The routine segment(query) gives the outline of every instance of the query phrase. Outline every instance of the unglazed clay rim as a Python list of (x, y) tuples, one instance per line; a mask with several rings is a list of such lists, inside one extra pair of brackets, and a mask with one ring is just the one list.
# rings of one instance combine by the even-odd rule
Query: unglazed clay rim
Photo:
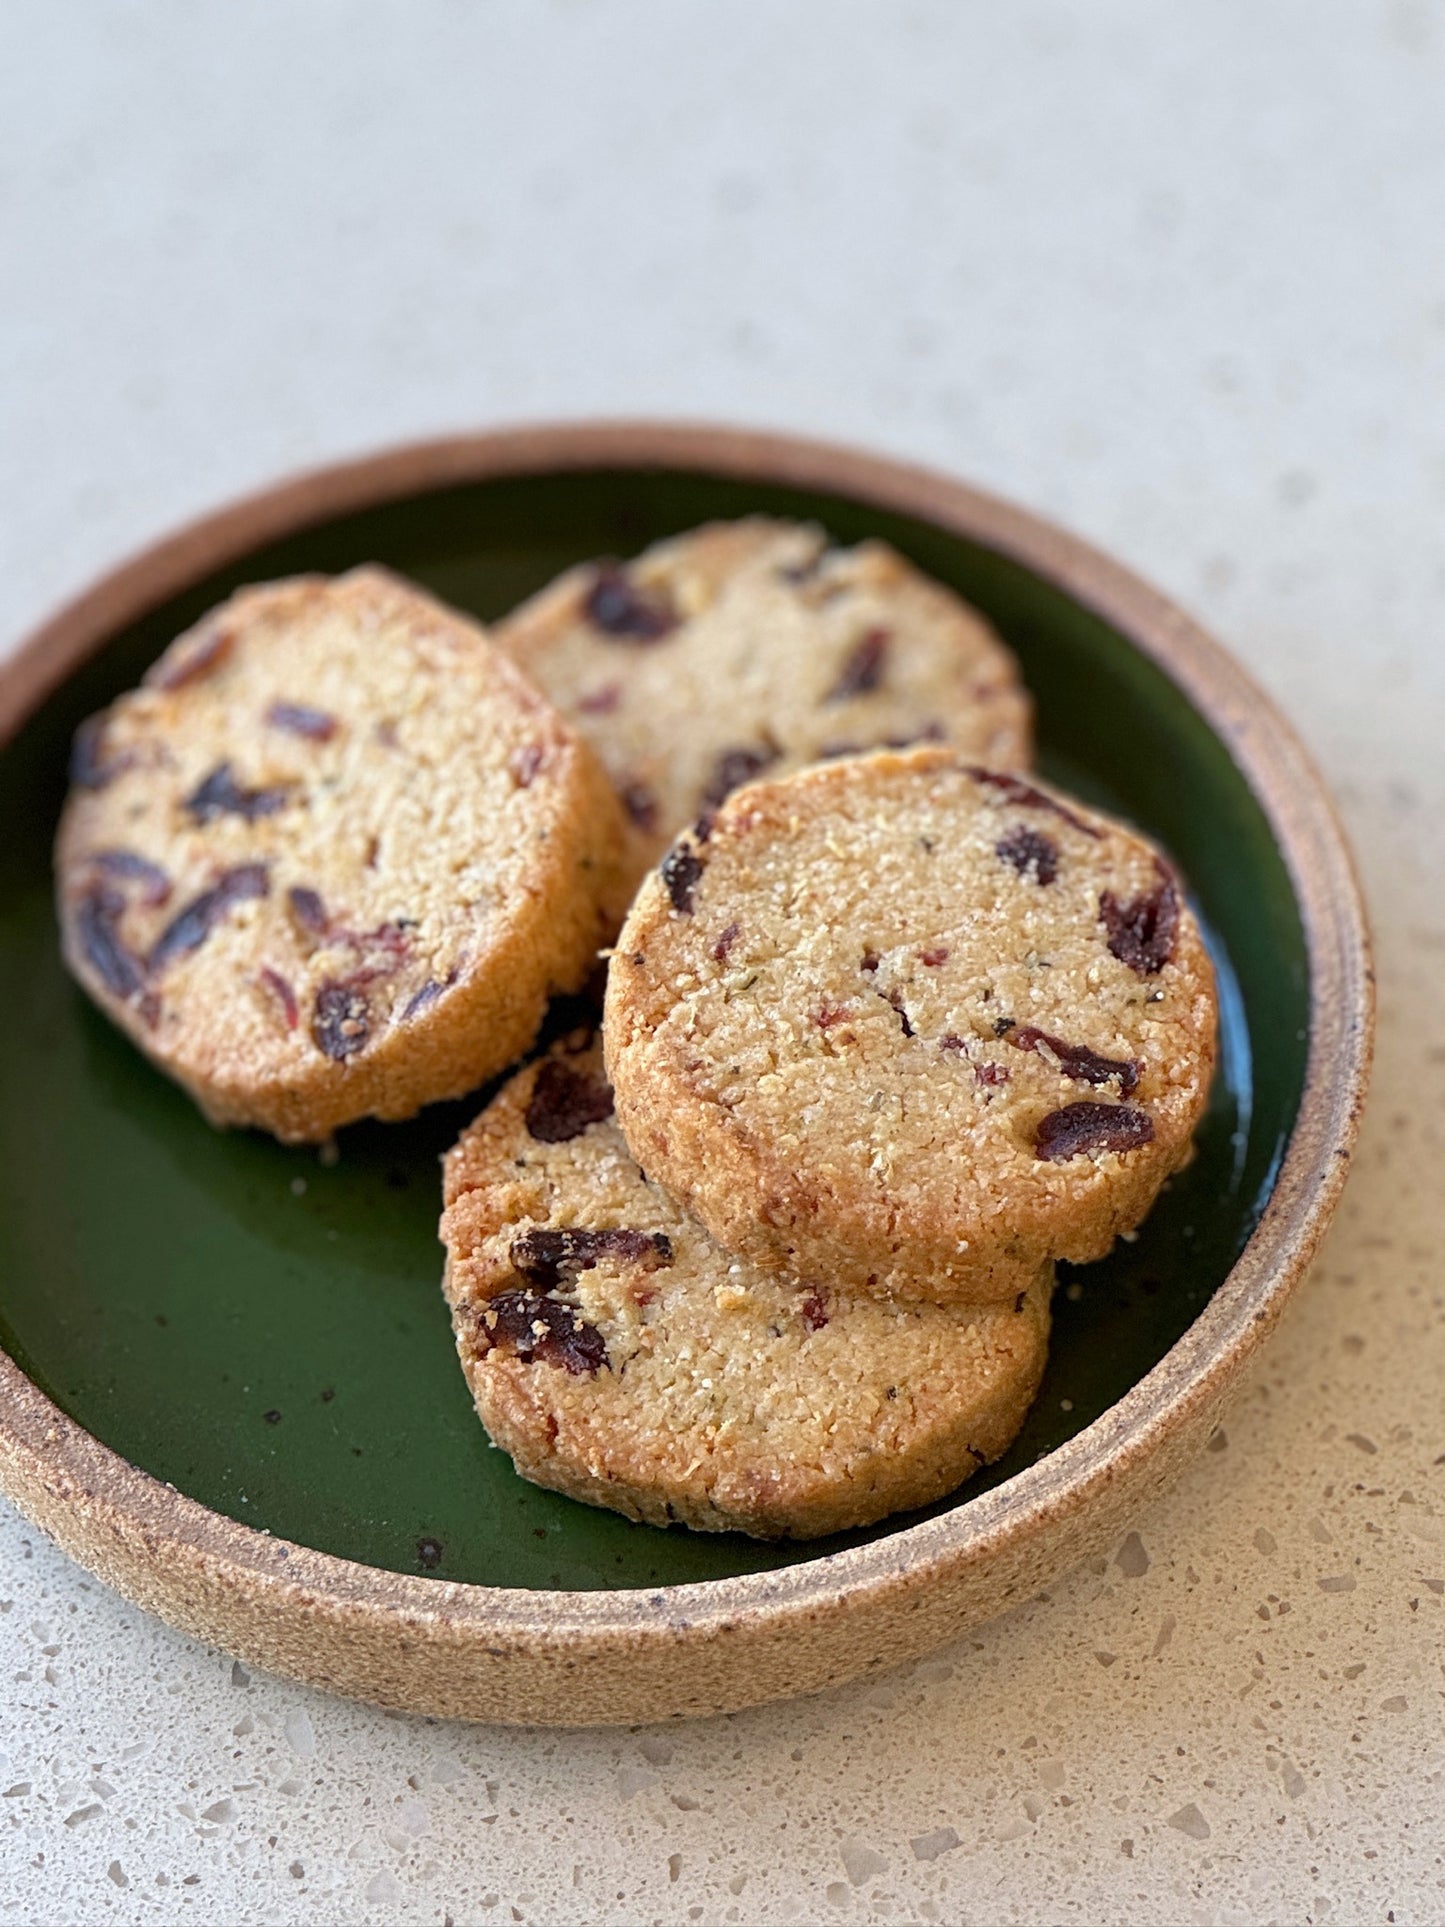
[(278, 1619), (327, 1619), (339, 1640), (364, 1623), (460, 1649), (566, 1654), (577, 1662), (780, 1626), (846, 1603), (851, 1613), (884, 1608), (922, 1581), (942, 1585), (1069, 1518), (1225, 1394), (1274, 1324), (1306, 1270), (1339, 1199), (1368, 1081), (1373, 1035), (1373, 982), (1365, 917), (1347, 846), (1324, 787), (1292, 730), (1241, 666), (1181, 611), (1110, 558), (1015, 506), (927, 470), (808, 440), (707, 425), (606, 422), (521, 427), (414, 444), (301, 476), (203, 518), (107, 575), (32, 634), (0, 672), (0, 741), (7, 741), (42, 700), (113, 635), (188, 586), (266, 543), (341, 515), (443, 487), (564, 470), (668, 469), (823, 492), (916, 518), (1006, 556), (1088, 608), (1164, 670), (1223, 740), (1263, 809), (1287, 864), (1301, 916), (1311, 973), (1311, 1019), (1304, 1093), (1270, 1199), (1240, 1258), (1187, 1333), (1114, 1407), (1029, 1469), (951, 1511), (866, 1544), (775, 1571), (655, 1589), (577, 1592), (493, 1588), (394, 1573), (287, 1543), (212, 1511), (129, 1464), (67, 1417), (0, 1351), (0, 1480), (25, 1513), (44, 1509), (51, 1528), (80, 1506), (156, 1564), (176, 1560)]

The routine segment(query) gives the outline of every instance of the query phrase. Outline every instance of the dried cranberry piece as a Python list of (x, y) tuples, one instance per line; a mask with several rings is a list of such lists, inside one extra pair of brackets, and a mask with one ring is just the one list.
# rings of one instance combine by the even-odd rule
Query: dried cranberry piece
[(976, 783), (996, 790), (1008, 801), (1020, 806), (1047, 810), (1059, 816), (1086, 834), (1096, 839), (1102, 836), (1102, 831), (1047, 794), (1017, 776), (970, 765), (965, 771)]
[(415, 1016), (435, 1002), (443, 993), (446, 986), (434, 979), (429, 978), (419, 987), (406, 1004), (401, 1014), (403, 1021)]
[(1174, 955), (1180, 918), (1179, 900), (1173, 877), (1159, 864), (1160, 882), (1153, 891), (1145, 892), (1123, 904), (1111, 891), (1102, 893), (1099, 913), (1107, 931), (1107, 946), (1111, 953), (1140, 975), (1157, 974)]
[(914, 1037), (915, 1032), (905, 1007), (902, 990), (895, 986), (887, 994), (887, 1000), (899, 1017), (903, 1033), (906, 1038)]
[(950, 954), (949, 948), (941, 946), (932, 946), (919, 952), (919, 959), (924, 966), (934, 968), (939, 967), (946, 962)]
[(545, 758), (544, 746), (537, 744), (526, 744), (514, 751), (509, 759), (509, 771), (517, 787), (523, 789), (528, 788), (542, 768)]
[(697, 886), (703, 873), (704, 864), (694, 850), (684, 843), (677, 843), (665, 856), (660, 866), (660, 874), (674, 909), (685, 914), (692, 913)]
[(263, 862), (235, 866), (223, 874), (212, 888), (200, 894), (181, 910), (161, 932), (147, 958), (147, 969), (153, 974), (179, 956), (195, 950), (203, 944), (216, 924), (236, 902), (266, 897), (269, 891), (269, 870)]
[(120, 938), (119, 923), (126, 907), (123, 896), (98, 884), (80, 898), (75, 911), (75, 930), (82, 954), (106, 988), (119, 998), (128, 999), (142, 989), (144, 969)]
[(881, 955), (869, 947), (863, 953), (859, 967), (862, 972), (870, 974), (876, 973), (881, 963)]
[(166, 872), (159, 866), (135, 852), (123, 849), (111, 849), (94, 853), (88, 860), (94, 869), (122, 882), (135, 882), (142, 885), (138, 900), (149, 907), (160, 907), (170, 898), (173, 884)]
[(547, 1143), (564, 1142), (579, 1136), (586, 1128), (611, 1116), (613, 1108), (612, 1092), (606, 1083), (577, 1071), (555, 1059), (546, 1059), (540, 1067), (525, 1112), (526, 1129), (535, 1140)]
[(299, 1020), (299, 1010), (294, 990), (286, 978), (269, 966), (262, 966), (258, 973), (259, 982), (279, 1001), (287, 1030), (296, 1030)]
[(1151, 1117), (1135, 1107), (1085, 1100), (1065, 1106), (1046, 1115), (1038, 1124), (1035, 1135), (1036, 1156), (1045, 1161), (1064, 1161), (1092, 1151), (1127, 1152), (1150, 1142), (1155, 1135)]
[(820, 1291), (813, 1290), (803, 1300), (800, 1306), (800, 1316), (810, 1332), (815, 1332), (825, 1327), (829, 1322), (829, 1314), (825, 1297)]
[(229, 761), (222, 761), (183, 802), (183, 807), (197, 823), (207, 823), (224, 814), (236, 814), (249, 821), (276, 813), (286, 805), (291, 793), (289, 786), (249, 789), (236, 782)]
[(73, 738), (68, 771), (69, 780), (75, 787), (92, 790), (104, 789), (132, 760), (126, 755), (109, 759), (105, 753), (105, 734), (107, 719), (103, 714), (86, 719), (77, 729)]
[(1017, 1048), (1037, 1053), (1041, 1047), (1058, 1060), (1059, 1067), (1069, 1078), (1096, 1086), (1117, 1078), (1124, 1096), (1136, 1088), (1143, 1066), (1136, 1060), (1112, 1060), (1084, 1046), (1071, 1044), (1032, 1026), (1014, 1027), (1009, 1037), (1010, 1043)]
[(323, 900), (317, 891), (306, 886), (293, 886), (287, 889), (287, 909), (292, 920), (306, 935), (316, 938), (324, 937), (330, 929), (330, 919)]
[(825, 700), (834, 702), (872, 693), (880, 686), (892, 635), (887, 628), (876, 627), (867, 631), (853, 647), (842, 663), (839, 674)]
[(734, 920), (726, 926), (712, 946), (712, 957), (720, 964), (725, 962), (733, 946), (741, 933), (741, 924)]
[(306, 739), (321, 742), (329, 741), (336, 733), (339, 726), (337, 718), (329, 712), (305, 705), (278, 701), (272, 703), (266, 712), (265, 720), (272, 726)]
[(760, 746), (755, 748), (737, 747), (724, 751), (718, 759), (712, 779), (704, 796), (704, 803), (711, 806), (720, 805), (732, 791), (756, 776), (776, 762), (778, 753), (776, 749)]
[(645, 589), (635, 583), (624, 569), (612, 562), (599, 565), (583, 605), (584, 612), (591, 624), (609, 637), (637, 644), (649, 644), (661, 640), (677, 626), (679, 618), (666, 592), (655, 589)]
[(370, 1040), (372, 1014), (362, 981), (353, 980), (327, 980), (320, 985), (316, 995), (311, 1026), (311, 1036), (318, 1049), (332, 1061), (343, 1062), (363, 1050)]
[(598, 715), (611, 713), (616, 709), (622, 697), (623, 692), (621, 683), (614, 681), (602, 685), (579, 699), (578, 708), (582, 713)]
[(231, 652), (235, 640), (233, 632), (223, 629), (213, 631), (184, 652), (173, 654), (169, 651), (153, 664), (142, 679), (145, 686), (164, 691), (172, 691), (204, 677), (217, 667)]
[(658, 802), (653, 790), (645, 783), (638, 779), (622, 785), (619, 790), (619, 795), (629, 819), (640, 829), (651, 833), (657, 828)]
[(845, 1005), (828, 1002), (821, 1005), (814, 1018), (817, 1027), (825, 1032), (850, 1019), (851, 1013)]
[(1041, 886), (1051, 885), (1057, 878), (1060, 852), (1057, 845), (1049, 836), (1020, 824), (995, 844), (995, 854), (1023, 877), (1028, 877)]
[(358, 931), (332, 924), (326, 934), (332, 942), (346, 945), (369, 956), (368, 968), (353, 973), (352, 981), (361, 982), (395, 974), (408, 957), (412, 944), (411, 931), (417, 926), (414, 919), (386, 920), (370, 930)]
[(648, 1269), (673, 1263), (673, 1250), (667, 1235), (622, 1228), (603, 1230), (538, 1228), (524, 1233), (513, 1242), (508, 1255), (516, 1271), (532, 1285), (548, 1288), (561, 1284), (565, 1276), (575, 1277), (578, 1272), (594, 1268), (603, 1257), (611, 1256), (626, 1264), (646, 1264)]
[(531, 1290), (508, 1290), (490, 1300), (481, 1313), (480, 1332), (489, 1349), (504, 1344), (525, 1362), (538, 1361), (559, 1366), (576, 1377), (594, 1374), (607, 1363), (606, 1343), (600, 1331), (584, 1319), (579, 1311), (550, 1296)]
[[(1010, 1081), (1011, 1073), (1006, 1066), (990, 1061), (979, 1062), (969, 1059), (976, 1082), (980, 1085), (988, 1087), (1000, 1087)], [(948, 1033), (940, 1038), (939, 1046), (941, 1050), (960, 1053), (967, 1057), (968, 1051), (968, 1041), (954, 1033)]]

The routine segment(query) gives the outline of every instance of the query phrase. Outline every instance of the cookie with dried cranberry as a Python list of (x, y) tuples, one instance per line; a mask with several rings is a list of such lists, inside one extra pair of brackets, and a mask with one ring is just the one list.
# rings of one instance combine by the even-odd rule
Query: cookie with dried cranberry
[(618, 940), (607, 991), (605, 1037), (619, 1120), (635, 1155), (731, 1250), (757, 1264), (829, 1277), (840, 1287), (941, 1303), (1006, 1300), (1046, 1259), (1095, 1260), (1144, 1218), (1166, 1178), (1185, 1160), (1211, 1085), (1217, 1012), (1211, 963), (1175, 875), (1154, 847), (1119, 823), (1015, 774), (988, 772), (941, 748), (862, 758), (752, 785), (679, 842), (641, 889)]
[(593, 742), (611, 774), (631, 820), (634, 881), (658, 859), (676, 833), (744, 781), (844, 754), (921, 740), (945, 740), (993, 767), (1028, 767), (1031, 748), (1031, 706), (1011, 655), (981, 616), (879, 541), (837, 549), (817, 527), (753, 518), (707, 526), (658, 544), (629, 564), (588, 564), (569, 571), (501, 624), (494, 637)]
[(445, 1166), (446, 1284), (462, 1364), (484, 1425), (527, 1479), (640, 1520), (805, 1539), (863, 1524), (943, 1496), (1010, 1444), (1036, 1391), (1046, 1358), (1052, 1271), (1044, 1271), (1005, 1306), (983, 1309), (908, 1306), (842, 1293), (823, 1277), (801, 1281), (759, 1271), (722, 1250), (633, 1160), (610, 1110), (600, 1048), (579, 1035), (515, 1077), (449, 1153)]
[(617, 801), (593, 752), (473, 623), (384, 571), (365, 567), (337, 579), (304, 578), (243, 590), (173, 644), (136, 689), (80, 730), (57, 848), (57, 889), (66, 960), (86, 991), (220, 1125), (258, 1124), (287, 1141), (321, 1140), (363, 1114), (400, 1119), (431, 1100), (463, 1094), (516, 1059), (535, 1036), (549, 993), (580, 984), (607, 934), (623, 831)]

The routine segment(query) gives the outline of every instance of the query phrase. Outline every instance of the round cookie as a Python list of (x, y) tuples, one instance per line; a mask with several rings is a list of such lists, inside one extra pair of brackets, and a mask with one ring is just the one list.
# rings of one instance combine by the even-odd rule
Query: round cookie
[(761, 1272), (724, 1252), (632, 1159), (610, 1110), (600, 1049), (580, 1034), (513, 1079), (446, 1157), (442, 1236), (448, 1251), (445, 1284), (464, 1370), (485, 1427), (527, 1479), (640, 1520), (803, 1539), (861, 1525), (941, 1497), (1010, 1444), (1037, 1389), (1046, 1357), (1052, 1272), (1047, 1268), (1005, 1307), (971, 1310), (891, 1304)]
[(595, 744), (631, 817), (632, 881), (658, 859), (674, 835), (743, 781), (879, 745), (896, 748), (920, 739), (947, 741), (996, 768), (1026, 768), (1031, 752), (1031, 704), (1011, 655), (980, 615), (879, 541), (832, 549), (821, 528), (759, 518), (712, 524), (656, 545), (628, 565), (590, 564), (570, 570), (497, 627), (493, 637)]
[(471, 622), (378, 568), (361, 568), (335, 580), (304, 578), (243, 590), (174, 643), (134, 690), (78, 732), (55, 860), (65, 960), (98, 1004), (221, 1125), (259, 1124), (286, 1141), (320, 1140), (361, 1115), (404, 1118), (431, 1100), (463, 1094), (516, 1059), (534, 1038), (550, 991), (574, 988), (587, 976), (615, 903), (622, 824), (614, 794), (592, 751)]
[(620, 935), (607, 989), (605, 1038), (619, 1121), (636, 1156), (730, 1249), (757, 1264), (829, 1277), (847, 1288), (943, 1303), (1005, 1300), (1047, 1259), (1094, 1260), (1143, 1219), (1164, 1181), (1185, 1159), (1210, 1086), (1217, 1025), (1212, 972), (1198, 927), (1162, 857), (1133, 832), (1017, 776), (975, 769), (946, 748), (864, 757), (749, 786), (679, 842), (642, 887)]

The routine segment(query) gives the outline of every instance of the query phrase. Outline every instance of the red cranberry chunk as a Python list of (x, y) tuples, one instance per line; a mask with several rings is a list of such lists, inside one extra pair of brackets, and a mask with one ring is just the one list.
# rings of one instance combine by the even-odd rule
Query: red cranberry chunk
[(1136, 1060), (1112, 1060), (1084, 1046), (1071, 1044), (1031, 1026), (1013, 1027), (1008, 1040), (1016, 1048), (1037, 1053), (1042, 1048), (1054, 1057), (1064, 1074), (1077, 1081), (1097, 1086), (1117, 1078), (1123, 1095), (1128, 1095), (1136, 1088), (1143, 1066)]
[(106, 716), (98, 715), (85, 720), (77, 729), (72, 741), (68, 772), (70, 783), (76, 787), (91, 790), (103, 789), (131, 763), (128, 754), (109, 758), (106, 753)]
[(674, 909), (683, 914), (692, 914), (697, 886), (703, 873), (704, 864), (697, 854), (685, 844), (679, 843), (670, 850), (660, 864), (660, 874)]
[(289, 786), (249, 789), (237, 783), (229, 762), (225, 761), (216, 767), (183, 802), (184, 809), (198, 823), (207, 823), (224, 814), (236, 814), (249, 821), (274, 814), (285, 806), (291, 794)]
[(287, 1030), (296, 1030), (299, 1020), (299, 1008), (293, 988), (286, 978), (269, 966), (263, 966), (258, 973), (259, 982), (271, 993), (280, 1007)]
[(1153, 891), (1145, 892), (1124, 904), (1111, 892), (1104, 892), (1100, 899), (1100, 917), (1105, 926), (1109, 951), (1141, 976), (1157, 974), (1175, 953), (1180, 917), (1180, 904), (1173, 878), (1160, 866), (1160, 882)]
[(706, 804), (713, 806), (721, 804), (732, 791), (754, 778), (776, 761), (778, 752), (769, 746), (729, 748), (720, 755), (711, 781), (703, 799)]
[(827, 701), (839, 701), (871, 693), (877, 690), (882, 681), (892, 634), (887, 628), (875, 627), (866, 632), (853, 647), (842, 663), (839, 674), (827, 697)]
[(326, 711), (305, 705), (279, 701), (271, 704), (266, 713), (266, 722), (272, 726), (302, 738), (318, 742), (329, 741), (336, 733), (339, 725), (335, 716)]
[(294, 923), (307, 935), (319, 938), (326, 935), (330, 927), (330, 919), (323, 900), (317, 891), (306, 886), (293, 886), (287, 889), (287, 909)]
[(95, 885), (81, 897), (75, 910), (75, 931), (82, 955), (107, 989), (119, 998), (128, 999), (141, 990), (144, 979), (143, 967), (120, 938), (119, 924), (126, 905), (122, 896), (102, 885)]
[(542, 768), (545, 760), (545, 748), (539, 744), (526, 744), (514, 751), (509, 759), (509, 771), (517, 787), (523, 789), (529, 788)]
[(659, 808), (656, 795), (646, 783), (639, 780), (633, 780), (622, 785), (619, 790), (620, 799), (631, 822), (644, 832), (653, 832), (657, 827)]
[(554, 1059), (546, 1059), (540, 1067), (524, 1114), (528, 1133), (539, 1142), (554, 1143), (572, 1140), (593, 1124), (612, 1116), (613, 1102), (611, 1090), (604, 1082), (587, 1076)]
[(531, 1284), (549, 1289), (562, 1283), (564, 1278), (595, 1267), (606, 1256), (625, 1264), (644, 1265), (649, 1269), (673, 1263), (672, 1244), (666, 1235), (623, 1228), (602, 1230), (538, 1228), (523, 1233), (512, 1245), (508, 1256), (517, 1272)]
[(607, 714), (615, 711), (623, 695), (621, 682), (613, 681), (602, 685), (580, 698), (578, 705), (580, 711), (587, 714)]
[(829, 1322), (829, 1314), (825, 1297), (821, 1292), (813, 1290), (804, 1298), (799, 1308), (802, 1320), (810, 1332), (815, 1332), (824, 1328)]
[(1050, 796), (1015, 775), (973, 766), (965, 771), (976, 783), (996, 791), (1006, 800), (1018, 806), (1045, 810), (1053, 813), (1096, 840), (1102, 836), (1102, 831)]
[(481, 1313), (479, 1331), (487, 1349), (504, 1346), (525, 1362), (537, 1361), (561, 1367), (574, 1376), (592, 1375), (607, 1363), (606, 1345), (600, 1331), (584, 1319), (579, 1311), (544, 1293), (526, 1289), (505, 1291), (489, 1301)]
[(436, 1002), (443, 993), (446, 986), (434, 979), (428, 978), (417, 990), (408, 1001), (402, 1012), (403, 1021), (415, 1016)]
[(169, 898), (173, 889), (170, 878), (161, 867), (136, 853), (125, 849), (111, 849), (94, 853), (88, 860), (94, 869), (122, 883), (140, 884), (139, 901), (149, 907), (161, 907)]
[(166, 656), (152, 666), (143, 679), (145, 686), (165, 691), (171, 691), (201, 679), (218, 667), (230, 654), (234, 645), (234, 633), (221, 629), (213, 632), (182, 653)]
[(1023, 877), (1030, 879), (1040, 887), (1054, 883), (1058, 873), (1059, 853), (1057, 844), (1049, 836), (1021, 824), (995, 843), (995, 854)]
[(215, 885), (192, 900), (163, 929), (149, 953), (147, 968), (153, 974), (178, 957), (198, 949), (205, 941), (214, 927), (236, 902), (266, 897), (270, 888), (268, 867), (261, 862), (237, 866), (224, 872)]
[(646, 645), (660, 641), (676, 627), (679, 619), (669, 597), (661, 590), (644, 588), (634, 582), (626, 571), (614, 563), (604, 563), (598, 567), (591, 587), (583, 603), (584, 613), (591, 624), (606, 636), (627, 643)]
[(1044, 1161), (1064, 1161), (1083, 1154), (1108, 1151), (1124, 1153), (1151, 1142), (1155, 1133), (1150, 1115), (1134, 1107), (1086, 1100), (1070, 1104), (1045, 1115), (1035, 1132), (1035, 1154)]
[(905, 1006), (902, 991), (895, 986), (887, 994), (887, 1000), (898, 1016), (905, 1038), (912, 1038), (915, 1032)]
[(363, 985), (355, 981), (329, 980), (319, 987), (315, 999), (311, 1029), (312, 1040), (324, 1055), (336, 1062), (344, 1062), (364, 1049), (371, 1037), (372, 1013)]

